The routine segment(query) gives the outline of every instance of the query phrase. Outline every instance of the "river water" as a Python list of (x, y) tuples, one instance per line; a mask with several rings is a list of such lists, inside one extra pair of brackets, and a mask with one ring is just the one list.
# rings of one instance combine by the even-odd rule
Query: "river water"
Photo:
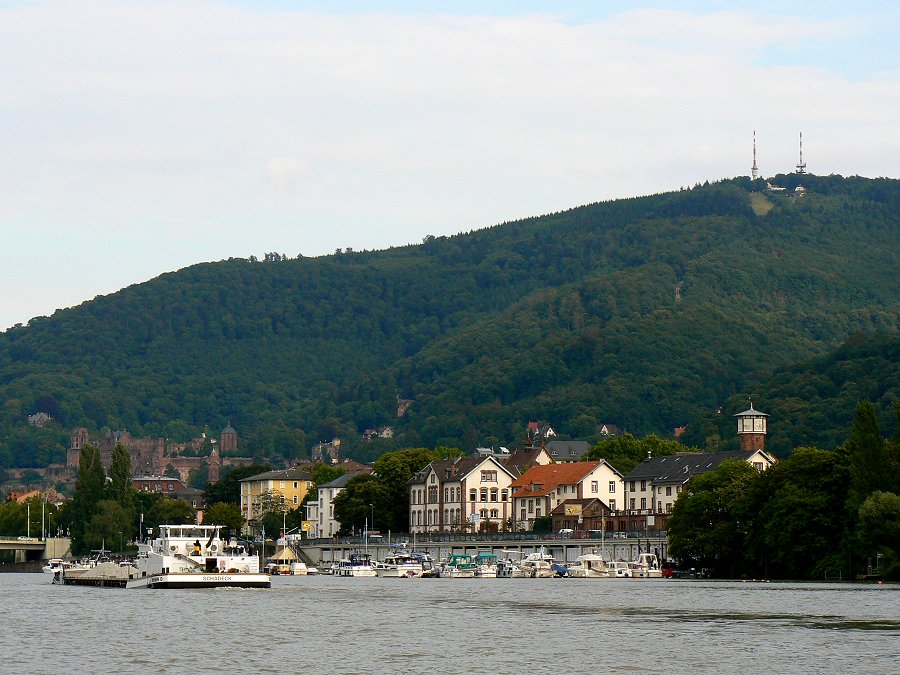
[(4, 609), (0, 637), (0, 670), (4, 673), (388, 673), (565, 674), (584, 673), (900, 673), (900, 585), (749, 583), (690, 580), (494, 579), (402, 579), (329, 577), (274, 577), (272, 590), (138, 590), (55, 587), (44, 574), (0, 574), (0, 607)]

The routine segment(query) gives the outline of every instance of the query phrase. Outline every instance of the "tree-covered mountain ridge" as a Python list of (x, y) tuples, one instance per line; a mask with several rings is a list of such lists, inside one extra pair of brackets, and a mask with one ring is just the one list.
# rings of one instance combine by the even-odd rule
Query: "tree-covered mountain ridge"
[[(598, 424), (610, 423), (634, 433), (666, 435), (757, 389), (774, 371), (834, 349), (852, 334), (900, 333), (900, 287), (895, 280), (900, 248), (900, 180), (786, 175), (769, 179), (788, 193), (765, 192), (765, 182), (735, 179), (659, 195), (598, 203), (449, 237), (426, 237), (421, 245), (310, 258), (225, 261), (197, 264), (0, 333), (0, 460), (7, 466), (21, 462), (12, 445), (27, 430), (26, 415), (44, 410), (65, 427), (129, 429), (130, 433), (176, 437), (230, 423), (240, 431), (246, 448), (258, 455), (302, 457), (314, 442), (340, 437), (356, 457), (365, 458), (395, 446), (516, 444), (530, 419), (548, 420), (556, 430), (570, 437), (592, 437)], [(388, 425), (396, 430), (393, 441), (363, 443), (362, 431)], [(48, 441), (31, 461), (58, 461), (60, 450)], [(405, 415), (397, 417), (398, 399), (413, 401)], [(807, 192), (799, 198), (791, 191), (801, 181)]]

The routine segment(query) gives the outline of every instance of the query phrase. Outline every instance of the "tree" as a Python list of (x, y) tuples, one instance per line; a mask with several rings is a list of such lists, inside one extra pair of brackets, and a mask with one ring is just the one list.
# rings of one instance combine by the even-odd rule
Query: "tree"
[(130, 541), (132, 532), (135, 527), (131, 510), (114, 500), (99, 500), (95, 506), (95, 510), (87, 524), (84, 539), (84, 544), (88, 550), (109, 549), (115, 547), (115, 550), (121, 550), (125, 542)]
[(219, 502), (207, 508), (204, 513), (204, 522), (210, 524), (223, 525), (227, 533), (236, 534), (240, 533), (244, 523), (244, 519), (240, 509), (237, 505), (221, 502)]
[(380, 528), (403, 532), (408, 526), (409, 516), (409, 504), (408, 483), (412, 476), (430, 463), (445, 456), (457, 456), (461, 453), (456, 449), (439, 448), (435, 450), (424, 448), (408, 448), (383, 455), (374, 462), (373, 469), (379, 485), (377, 490), (373, 488), (372, 496), (366, 503), (375, 504), (378, 512), (376, 522)]
[(190, 504), (183, 500), (166, 497), (160, 497), (145, 515), (144, 522), (145, 528), (156, 528), (160, 525), (165, 524), (183, 524), (195, 522), (196, 516), (194, 509)]
[(849, 534), (850, 525), (845, 507), (849, 474), (847, 458), (843, 453), (812, 448), (797, 448), (789, 457), (774, 465), (761, 475), (753, 495), (751, 509), (756, 515), (750, 544), (759, 569), (760, 558), (767, 563), (769, 575), (779, 578), (814, 578), (846, 568), (852, 543)]
[(874, 405), (869, 401), (862, 401), (857, 405), (856, 412), (851, 428), (851, 434), (845, 446), (850, 458), (850, 489), (848, 497), (848, 506), (854, 515), (859, 507), (872, 492), (879, 490), (890, 490), (894, 487), (884, 441), (881, 435)]
[[(345, 488), (334, 498), (334, 517), (341, 525), (338, 534), (347, 535), (354, 531), (361, 532), (367, 523), (371, 527), (372, 522), (375, 518), (375, 512), (387, 514), (390, 508), (388, 491), (378, 477), (371, 475), (360, 475), (351, 479)], [(383, 527), (384, 520), (378, 519), (379, 527)]]
[(675, 440), (667, 440), (651, 434), (639, 439), (628, 433), (619, 436), (598, 442), (583, 455), (582, 461), (593, 461), (604, 459), (624, 475), (628, 473), (650, 455), (655, 456), (672, 455), (676, 453), (697, 451), (697, 449), (686, 446)]
[(121, 444), (116, 444), (113, 449), (110, 471), (109, 493), (113, 499), (126, 508), (131, 508), (132, 502), (133, 484), (131, 478), (131, 463), (130, 454), (125, 446)]
[(269, 471), (271, 467), (267, 464), (254, 464), (249, 466), (233, 468), (229, 471), (218, 481), (210, 483), (204, 488), (204, 504), (212, 504), (222, 502), (240, 505), (240, 480)]
[(859, 509), (859, 517), (858, 536), (863, 550), (876, 557), (880, 555), (879, 570), (886, 579), (900, 580), (900, 496), (888, 492), (876, 491), (869, 496)]
[(79, 470), (74, 493), (71, 501), (67, 504), (61, 517), (62, 524), (68, 526), (72, 541), (72, 549), (75, 554), (86, 554), (90, 549), (85, 539), (89, 522), (103, 494), (105, 482), (105, 476), (99, 449), (89, 444), (82, 447), (79, 456)]
[(688, 483), (684, 491), (675, 502), (668, 526), (670, 545), (669, 550), (674, 557), (686, 561), (693, 561), (704, 567), (715, 568), (719, 575), (730, 576), (743, 567), (744, 545), (751, 525), (746, 518), (748, 512), (747, 503), (751, 485), (760, 478), (758, 473), (748, 462), (725, 460), (714, 471), (694, 476)]

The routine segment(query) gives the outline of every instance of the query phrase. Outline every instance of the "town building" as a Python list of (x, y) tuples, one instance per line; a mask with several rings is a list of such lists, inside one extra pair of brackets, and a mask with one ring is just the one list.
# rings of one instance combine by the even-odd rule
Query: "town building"
[(241, 512), (247, 522), (256, 520), (265, 510), (267, 500), (274, 500), (283, 504), (289, 509), (298, 508), (308, 492), (313, 486), (312, 474), (305, 470), (296, 468), (291, 468), (262, 473), (241, 480), (240, 501)]
[(587, 462), (561, 463), (534, 466), (511, 483), (512, 499), (513, 529), (520, 531), (532, 530), (536, 519), (550, 516), (553, 509), (566, 500), (594, 498), (600, 499), (612, 511), (621, 506), (624, 496), (622, 480), (622, 474), (604, 460)]
[(470, 457), (458, 457), (454, 459), (434, 461), (415, 474), (409, 482), (410, 520), (410, 532), (416, 533), (433, 532), (447, 532), (471, 530), (484, 532), (506, 530), (512, 516), (509, 486), (517, 475), (494, 456), (475, 455)]
[(775, 458), (761, 450), (713, 453), (681, 453), (647, 458), (624, 477), (626, 497), (622, 510), (616, 514), (616, 528), (625, 531), (664, 530), (675, 501), (693, 476), (713, 471), (725, 460), (746, 461), (760, 471), (764, 471), (775, 463)]

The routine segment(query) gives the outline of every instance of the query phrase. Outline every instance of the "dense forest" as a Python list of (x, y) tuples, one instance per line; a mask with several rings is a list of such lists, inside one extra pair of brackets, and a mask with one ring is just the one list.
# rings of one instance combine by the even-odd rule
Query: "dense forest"
[[(276, 254), (195, 265), (11, 328), (0, 335), (0, 468), (42, 466), (62, 459), (70, 427), (109, 428), (183, 441), (205, 429), (217, 431), (230, 422), (242, 435), (242, 452), (270, 460), (306, 457), (312, 444), (339, 436), (351, 456), (366, 460), (400, 447), (459, 447), (518, 443), (529, 419), (548, 420), (562, 436), (594, 439), (598, 424), (611, 423), (636, 435), (671, 437), (674, 427), (687, 425), (690, 445), (725, 448), (732, 438), (732, 414), (745, 408), (748, 396), (771, 416), (775, 451), (787, 454), (795, 445), (833, 446), (859, 398), (875, 402), (883, 428), (891, 429), (890, 400), (897, 397), (897, 337), (900, 333), (900, 180), (786, 175), (769, 179), (789, 192), (764, 192), (765, 182), (739, 178), (658, 195), (600, 203), (448, 237), (425, 237), (421, 245), (307, 258)], [(392, 425), (395, 438), (365, 443), (364, 429)], [(28, 425), (27, 415), (45, 411), (55, 421), (39, 430)], [(413, 401), (405, 415), (398, 417), (398, 399)], [(801, 180), (807, 191), (801, 198), (790, 192)]]

